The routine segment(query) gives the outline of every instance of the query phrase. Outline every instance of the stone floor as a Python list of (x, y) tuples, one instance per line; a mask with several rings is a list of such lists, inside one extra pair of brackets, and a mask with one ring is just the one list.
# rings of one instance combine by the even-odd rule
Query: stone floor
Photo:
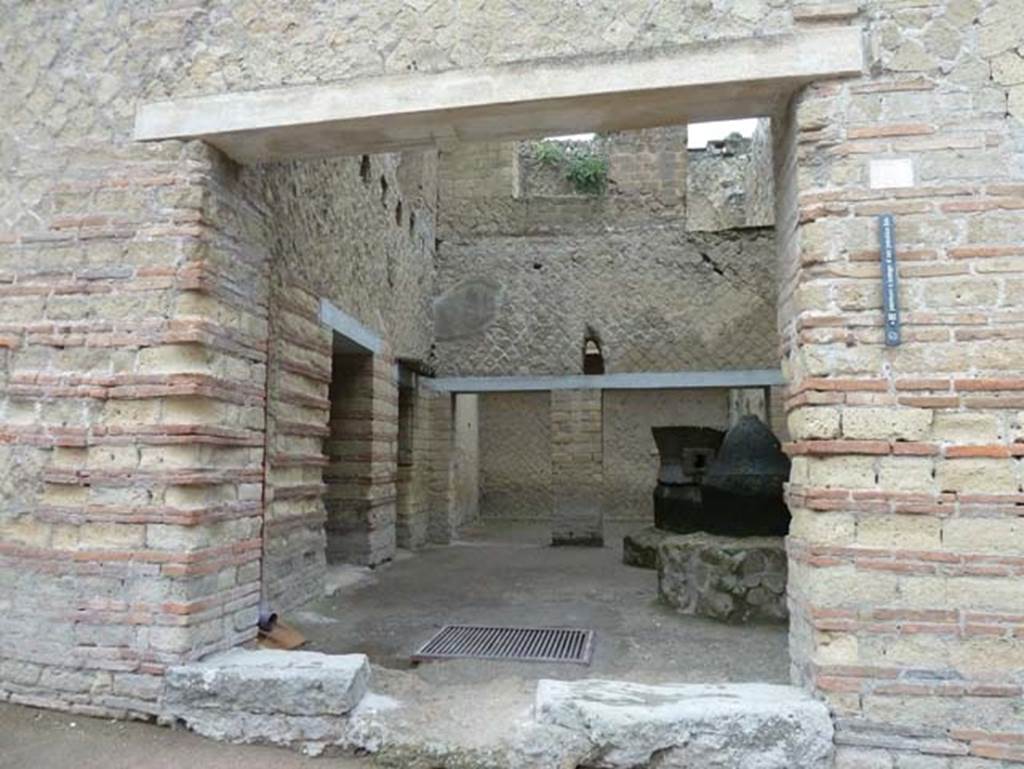
[(621, 564), (621, 540), (628, 527), (609, 527), (604, 548), (549, 547), (549, 531), (546, 525), (491, 522), (467, 533), (457, 544), (404, 555), (377, 570), (337, 569), (332, 576), (341, 587), (333, 595), (286, 619), (300, 626), (313, 649), (333, 653), (365, 652), (376, 667), (410, 670), (409, 655), (445, 623), (590, 627), (597, 631), (593, 665), (452, 661), (421, 664), (413, 672), (429, 684), (468, 684), (503, 677), (523, 679), (601, 677), (648, 683), (683, 682), (788, 682), (787, 630), (781, 625), (730, 626), (677, 614), (657, 600), (657, 573)]
[[(788, 682), (787, 632), (784, 625), (727, 626), (708, 620), (677, 614), (657, 599), (657, 573), (621, 564), (621, 540), (628, 528), (609, 527), (604, 548), (550, 547), (548, 528), (540, 524), (489, 524), (470, 531), (456, 544), (403, 555), (379, 569), (334, 569), (330, 580), (339, 587), (334, 594), (285, 619), (298, 625), (310, 641), (308, 648), (329, 653), (365, 652), (374, 666), (362, 722), (370, 740), (383, 746), (375, 758), (379, 766), (425, 769), (438, 766), (495, 767), (547, 766), (566, 746), (564, 732), (538, 727), (532, 714), (539, 679), (601, 678), (645, 683)], [(447, 623), (589, 627), (597, 631), (592, 665), (520, 663), (462, 660), (411, 665), (409, 655)]]

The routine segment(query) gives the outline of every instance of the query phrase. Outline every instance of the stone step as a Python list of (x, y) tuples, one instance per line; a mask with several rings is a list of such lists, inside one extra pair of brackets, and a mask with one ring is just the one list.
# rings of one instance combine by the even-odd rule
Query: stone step
[(760, 684), (684, 685), (649, 685), (592, 679), (573, 681), (541, 680), (536, 693), (535, 718), (541, 724), (560, 727), (585, 737), (595, 749), (582, 765), (596, 769), (626, 769), (656, 765), (660, 769), (825, 769), (833, 764), (833, 727), (827, 707), (802, 690), (787, 686)]
[(348, 721), (346, 717), (360, 703), (367, 691), (370, 675), (368, 659), (363, 654), (337, 655), (298, 651), (236, 649), (206, 658), (201, 661), (168, 669), (161, 704), (161, 720), (172, 723), (182, 723), (195, 732), (211, 738), (234, 742), (254, 742), (287, 745), (313, 752), (344, 741)]
[(826, 769), (831, 766), (833, 729), (827, 708), (798, 688), (765, 684), (651, 685), (591, 679), (572, 681), (541, 680), (536, 684), (515, 677), (462, 685), (434, 686), (410, 672), (375, 669), (375, 692), (366, 692), (371, 670), (364, 655), (330, 655), (299, 651), (236, 650), (168, 670), (162, 704), (162, 720), (182, 724), (204, 736), (225, 741), (278, 744), (316, 755), (327, 748), (346, 753), (372, 754), (376, 765), (390, 769), (747, 769)]

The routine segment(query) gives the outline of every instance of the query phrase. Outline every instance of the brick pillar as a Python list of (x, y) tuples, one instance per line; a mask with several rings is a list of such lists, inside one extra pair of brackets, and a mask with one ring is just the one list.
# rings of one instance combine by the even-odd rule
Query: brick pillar
[(336, 355), (334, 359), (330, 392), (331, 410), (331, 434), (327, 446), (329, 464), (325, 470), (327, 522), (327, 560), (373, 566), (391, 559), (396, 546), (397, 409), (398, 396), (394, 362), (388, 355)]
[(586, 545), (601, 546), (603, 542), (603, 494), (602, 392), (598, 390), (556, 390), (551, 393), (552, 486), (554, 507), (552, 525), (552, 543), (558, 545)]
[(454, 524), (457, 529), (478, 520), (479, 516), (480, 459), (479, 452), (479, 395), (471, 393), (456, 395), (454, 405), (454, 424), (453, 486), (452, 499)]
[(325, 521), (323, 471), (327, 461), (322, 448), (328, 433), (329, 410), (328, 389), (331, 378), (332, 332), (319, 322), (319, 299), (311, 294), (275, 276), (271, 297), (271, 323), (267, 423), (266, 519), (264, 529), (263, 594), (271, 609), (280, 614), (322, 595), (325, 570)]
[(426, 400), (429, 410), (429, 447), (428, 462), (429, 498), (428, 536), (430, 542), (436, 544), (449, 544), (455, 535), (455, 517), (453, 479), (454, 447), (454, 397), (445, 393), (430, 393)]
[(396, 537), (398, 546), (407, 549), (419, 549), (431, 540), (431, 523), (436, 504), (447, 509), (447, 480), (442, 484), (437, 481), (441, 465), (446, 469), (443, 477), (447, 478), (447, 449), (443, 443), (452, 427), (445, 422), (439, 436), (435, 427), (438, 395), (424, 388), (421, 378), (417, 376), (414, 386), (400, 388), (399, 403), (399, 451)]
[(419, 404), (419, 393), (415, 381), (401, 385), (398, 392), (397, 472), (396, 481), (396, 542), (399, 547), (414, 549), (426, 543), (426, 511), (425, 476), (422, 465), (423, 455), (422, 449), (423, 441), (422, 428), (424, 407)]
[[(991, 759), (1024, 762), (1024, 723), (1020, 720), (1024, 662), (1024, 528), (1021, 517), (1024, 300), (1023, 218), (1024, 122), (1007, 107), (1007, 71), (998, 66), (1020, 39), (1004, 32), (1020, 18), (1011, 3), (983, 6), (927, 0), (915, 4), (914, 19), (878, 3), (873, 16), (887, 31), (876, 33), (869, 78), (817, 84), (800, 95), (784, 120), (794, 129), (777, 147), (783, 274), (780, 313), (790, 385), (788, 404), (793, 466), (788, 496), (793, 518), (790, 539), (791, 654), (795, 678), (828, 700), (837, 721), (838, 767), (982, 767)], [(884, 346), (877, 214), (893, 213), (903, 319), (903, 344)], [(953, 18), (957, 14), (949, 50), (925, 33)], [(947, 70), (939, 58), (963, 62)], [(899, 175), (879, 173), (902, 165)]]
[(154, 715), (165, 668), (254, 638), (258, 609), (268, 277), (268, 251), (252, 234), (259, 231), (259, 213), (241, 204), (237, 176), (215, 153), (197, 145), (141, 149), (119, 148), (106, 168), (99, 161), (69, 166), (68, 176), (39, 187), (47, 202), (43, 220), (25, 218), (26, 230), (0, 235), (0, 261), (3, 329), (0, 335), (0, 546), (0, 699), (97, 715)]
[(751, 415), (755, 416), (770, 427), (768, 392), (767, 388), (733, 388), (728, 391), (728, 421), (730, 427), (735, 425), (744, 416)]

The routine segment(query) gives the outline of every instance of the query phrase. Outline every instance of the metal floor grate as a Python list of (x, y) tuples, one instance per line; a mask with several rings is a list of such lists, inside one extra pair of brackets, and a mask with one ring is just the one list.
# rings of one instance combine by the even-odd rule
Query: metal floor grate
[(469, 658), (497, 660), (543, 662), (566, 662), (590, 665), (594, 632), (588, 629), (449, 625), (443, 628), (411, 657), (413, 661), (420, 661)]

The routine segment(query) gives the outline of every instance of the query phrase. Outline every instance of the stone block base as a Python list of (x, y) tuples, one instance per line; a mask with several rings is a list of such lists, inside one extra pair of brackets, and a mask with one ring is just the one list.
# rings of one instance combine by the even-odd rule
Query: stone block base
[(786, 601), (787, 560), (783, 537), (729, 538), (700, 533), (667, 537), (659, 545), (658, 556), (659, 593), (662, 599), (683, 613), (729, 622), (768, 621), (785, 621), (788, 616)]
[(663, 540), (673, 535), (669, 532), (650, 526), (627, 534), (623, 539), (623, 564), (653, 570), (657, 569), (657, 559), (658, 547)]
[(535, 708), (537, 721), (583, 734), (596, 749), (584, 765), (614, 769), (641, 767), (743, 767), (747, 769), (823, 769), (833, 766), (833, 727), (827, 707), (796, 687), (761, 684), (681, 685), (648, 685), (591, 679), (568, 682), (542, 679), (538, 685)]
[(348, 724), (347, 716), (366, 694), (371, 670), (365, 655), (329, 655), (314, 652), (236, 649), (195, 663), (170, 668), (167, 672), (160, 716), (164, 722), (179, 723), (206, 737), (232, 742), (267, 743), (301, 748), (308, 753), (318, 753), (327, 745), (340, 744), (344, 739)]

